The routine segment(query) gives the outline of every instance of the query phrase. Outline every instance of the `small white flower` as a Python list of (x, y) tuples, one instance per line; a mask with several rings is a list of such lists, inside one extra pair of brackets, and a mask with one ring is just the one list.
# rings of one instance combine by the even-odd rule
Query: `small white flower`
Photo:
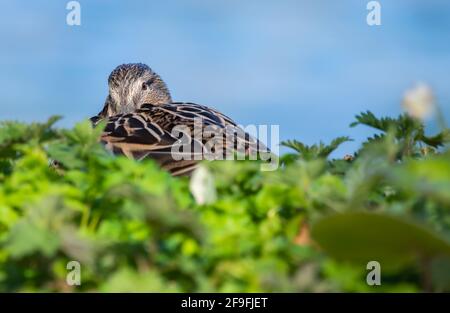
[(193, 173), (190, 182), (190, 190), (194, 197), (197, 203), (201, 205), (211, 203), (215, 201), (217, 197), (214, 181), (214, 178), (210, 172), (205, 167), (200, 165)]
[(411, 116), (418, 119), (423, 120), (427, 119), (434, 113), (435, 109), (434, 101), (434, 97), (433, 93), (431, 89), (428, 85), (421, 83), (414, 87), (415, 88), (410, 89), (405, 92), (402, 105), (404, 110)]

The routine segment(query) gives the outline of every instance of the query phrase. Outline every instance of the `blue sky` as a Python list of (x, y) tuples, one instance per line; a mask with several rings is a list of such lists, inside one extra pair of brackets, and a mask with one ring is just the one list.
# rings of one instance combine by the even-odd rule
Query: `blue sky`
[(0, 119), (43, 120), (54, 114), (64, 115), (61, 125), (68, 126), (97, 113), (101, 108), (107, 92), (107, 77), (112, 69), (121, 63), (145, 62), (160, 74), (170, 87), (174, 100), (195, 102), (217, 108), (242, 124), (280, 124), (280, 139), (296, 139), (309, 143), (330, 140), (337, 135), (350, 135), (356, 142), (346, 144), (338, 152), (342, 154), (354, 151), (358, 145), (372, 131), (362, 128), (348, 128), (355, 114), (366, 110), (385, 115), (395, 115), (401, 112), (400, 101), (405, 90), (420, 81), (431, 85), (448, 120), (450, 116), (450, 0), (381, 0), (382, 26), (370, 27), (366, 24), (366, 0), (285, 0), (281, 1), (243, 0), (203, 0), (131, 1), (81, 0), (81, 26), (67, 26), (66, 21), (66, 1), (23, 1), (3, 0), (0, 12)]

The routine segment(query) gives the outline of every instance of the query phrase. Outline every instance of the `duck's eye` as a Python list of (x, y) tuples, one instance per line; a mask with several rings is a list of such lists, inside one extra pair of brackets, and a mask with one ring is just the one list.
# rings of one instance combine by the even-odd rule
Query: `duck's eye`
[(148, 80), (144, 82), (143, 81), (142, 88), (143, 90), (147, 90), (152, 83), (154, 82), (154, 78), (152, 78)]

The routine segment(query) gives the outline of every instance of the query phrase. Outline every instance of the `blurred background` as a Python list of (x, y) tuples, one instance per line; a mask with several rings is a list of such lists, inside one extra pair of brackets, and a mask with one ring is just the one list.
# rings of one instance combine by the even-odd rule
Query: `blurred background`
[[(107, 78), (111, 70), (120, 63), (145, 62), (162, 76), (170, 87), (174, 100), (195, 102), (217, 108), (241, 124), (280, 124), (280, 139), (296, 139), (309, 143), (328, 141), (338, 135), (348, 135), (356, 140), (338, 149), (338, 156), (352, 152), (371, 131), (363, 128), (348, 128), (355, 114), (367, 110), (381, 115), (398, 115), (401, 111), (400, 104), (404, 91), (418, 82), (426, 82), (433, 88), (439, 103), (446, 116), (450, 118), (450, 0), (380, 0), (382, 25), (369, 27), (366, 22), (367, 0), (311, 0), (307, 1), (217, 0), (121, 1), (81, 0), (81, 26), (67, 26), (66, 21), (66, 1), (30, 1), (2, 0), (0, 14), (0, 119), (15, 119), (24, 121), (43, 120), (53, 114), (64, 115), (61, 126), (71, 126), (76, 122), (96, 114), (102, 107), (107, 91)], [(431, 131), (435, 128), (430, 120)]]

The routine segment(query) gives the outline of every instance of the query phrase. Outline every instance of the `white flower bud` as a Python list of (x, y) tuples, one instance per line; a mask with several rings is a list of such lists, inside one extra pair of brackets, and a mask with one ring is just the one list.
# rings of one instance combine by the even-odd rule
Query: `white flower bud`
[(211, 203), (215, 201), (217, 197), (214, 181), (214, 178), (210, 172), (205, 167), (200, 165), (193, 173), (190, 182), (190, 190), (194, 197), (197, 203), (201, 205), (203, 204), (207, 204)]
[(413, 88), (406, 91), (403, 99), (402, 106), (406, 113), (415, 118), (422, 120), (424, 120), (428, 118), (434, 113), (435, 109), (434, 100), (434, 96), (432, 91), (430, 87), (424, 84), (419, 84)]

